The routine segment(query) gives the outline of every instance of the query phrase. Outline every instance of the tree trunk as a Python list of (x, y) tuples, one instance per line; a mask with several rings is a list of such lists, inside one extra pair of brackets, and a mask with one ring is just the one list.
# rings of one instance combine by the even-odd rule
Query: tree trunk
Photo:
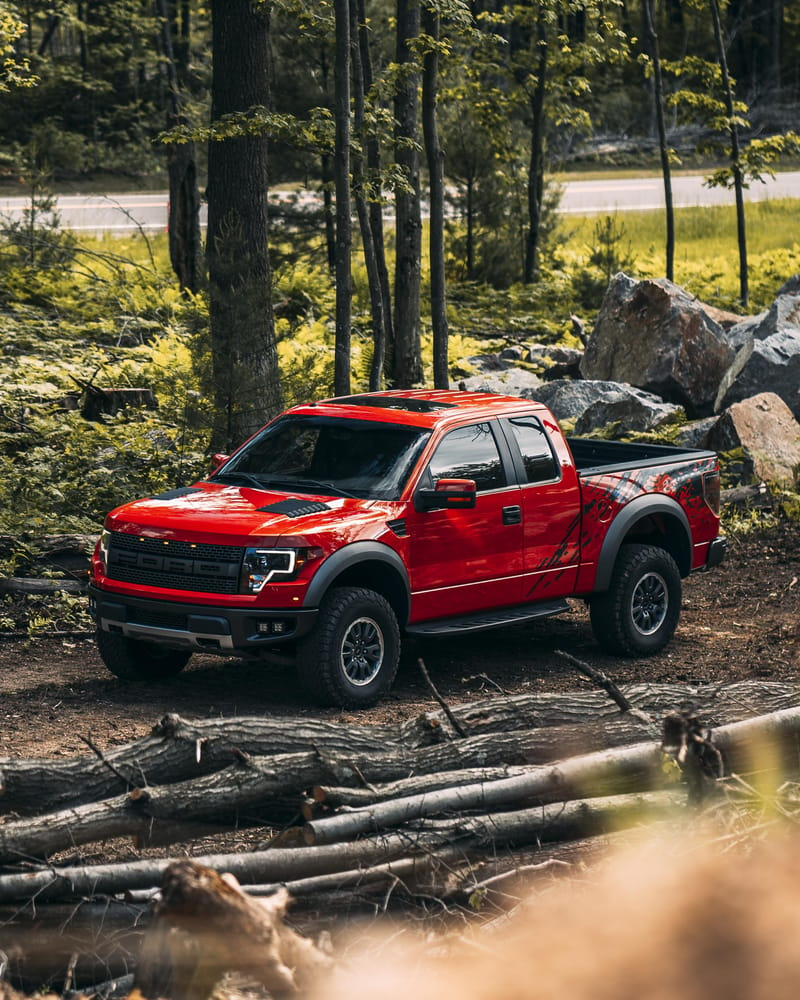
[(395, 160), (406, 181), (407, 190), (398, 189), (395, 194), (396, 208), (396, 249), (393, 383), (396, 388), (409, 388), (422, 382), (420, 329), (421, 229), (418, 116), (418, 90), (419, 76), (413, 44), (420, 34), (420, 0), (397, 0), (397, 43), (396, 60), (400, 69), (395, 105), (396, 128), (395, 139)]
[(524, 269), (524, 284), (531, 284), (538, 274), (541, 218), (544, 188), (544, 108), (548, 63), (547, 30), (542, 11), (540, 6), (537, 22), (537, 41), (538, 55), (536, 81), (530, 97), (531, 121), (531, 139), (528, 184), (528, 225)]
[[(383, 209), (381, 200), (382, 190), (382, 164), (380, 144), (376, 136), (372, 135), (366, 138), (365, 149), (368, 180), (374, 196), (369, 202), (369, 219), (383, 305), (382, 311), (384, 335), (381, 354), (377, 360), (373, 358), (370, 385), (371, 389), (380, 389), (385, 375), (392, 375), (385, 371), (387, 348), (394, 340), (392, 300), (389, 275), (385, 252)], [(358, 44), (365, 97), (370, 94), (373, 84), (373, 77), (369, 30), (364, 0), (355, 0), (358, 16)], [(381, 369), (375, 370), (379, 362)]]
[[(197, 294), (201, 285), (202, 242), (200, 224), (200, 197), (198, 192), (195, 146), (193, 141), (167, 144), (167, 154), (169, 186), (168, 221), (168, 239), (171, 264), (183, 293)], [(172, 42), (172, 25), (165, 0), (155, 0), (156, 15), (161, 25), (161, 40), (169, 94), (167, 120), (167, 129), (186, 123), (181, 106), (179, 77)]]
[(423, 13), (423, 30), (434, 42), (424, 56), (422, 98), (422, 119), (430, 182), (429, 254), (431, 311), (433, 339), (433, 371), (435, 389), (449, 389), (448, 344), (448, 329), (445, 266), (444, 223), (444, 183), (443, 166), (444, 154), (440, 145), (436, 113), (438, 85), (438, 50), (440, 19), (436, 12), (425, 6)]
[(325, 844), (352, 838), (360, 834), (396, 826), (427, 816), (467, 810), (506, 807), (510, 804), (564, 802), (587, 794), (593, 797), (624, 792), (648, 790), (664, 783), (665, 757), (659, 747), (650, 742), (619, 749), (570, 758), (556, 765), (529, 769), (523, 773), (493, 781), (460, 785), (398, 798), (369, 807), (311, 821), (305, 825), (304, 834), (307, 844)]
[(354, 127), (358, 140), (358, 149), (353, 151), (352, 161), (353, 189), (360, 229), (365, 266), (370, 296), (373, 350), (369, 384), (370, 392), (382, 389), (387, 339), (383, 293), (379, 261), (371, 221), (365, 173), (364, 150), (371, 141), (365, 131), (365, 72), (361, 49), (357, 0), (350, 0)]
[[(208, 172), (208, 230), (206, 254), (209, 272), (210, 312), (215, 408), (212, 450), (230, 451), (283, 408), (283, 403), (273, 317), (267, 217), (267, 138), (261, 135), (249, 135), (209, 143)], [(212, 83), (212, 121), (232, 112), (245, 112), (253, 106), (269, 106), (268, 66), (269, 14), (264, 8), (255, 9), (249, 0), (216, 0), (212, 5), (213, 78)]]
[(744, 187), (744, 178), (740, 153), (738, 128), (736, 124), (732, 83), (728, 71), (724, 40), (722, 34), (718, 0), (710, 0), (710, 4), (719, 64), (721, 69), (724, 101), (728, 118), (731, 147), (730, 156), (736, 207), (737, 231), (737, 240), (739, 252), (740, 304), (746, 308), (749, 302), (749, 287), (747, 253), (746, 226), (743, 191)]
[(337, 396), (349, 395), (351, 388), (351, 364), (350, 353), (351, 331), (351, 269), (352, 223), (350, 200), (350, 17), (349, 0), (334, 0), (336, 44), (335, 73), (335, 147), (334, 162), (336, 201), (336, 264), (335, 268), (336, 310), (334, 363), (334, 391)]
[(663, 86), (658, 36), (655, 25), (655, 0), (643, 0), (643, 11), (650, 56), (652, 60), (654, 89), (653, 96), (665, 198), (666, 239), (665, 246), (666, 269), (665, 274), (668, 280), (674, 281), (675, 224), (670, 159), (663, 105)]

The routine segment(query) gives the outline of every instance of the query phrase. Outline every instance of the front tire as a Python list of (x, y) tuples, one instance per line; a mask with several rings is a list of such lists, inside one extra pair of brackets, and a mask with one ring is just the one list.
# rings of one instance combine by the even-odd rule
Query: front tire
[(180, 673), (189, 661), (191, 652), (163, 647), (144, 641), (132, 639), (116, 633), (98, 630), (96, 639), (101, 658), (109, 671), (122, 680), (137, 681), (154, 681), (168, 679)]
[(675, 632), (680, 615), (682, 588), (680, 573), (674, 560), (668, 552), (656, 546), (629, 543), (620, 549), (607, 592), (593, 597), (590, 604), (590, 619), (595, 636), (603, 649), (613, 654), (632, 657), (651, 655), (663, 648)]
[(400, 633), (396, 617), (389, 603), (380, 594), (365, 588), (344, 587), (331, 590), (322, 601), (316, 628), (299, 643), (297, 654), (297, 666), (299, 678), (305, 690), (316, 703), (345, 707), (367, 707), (376, 703), (390, 689), (398, 668), (400, 649)]

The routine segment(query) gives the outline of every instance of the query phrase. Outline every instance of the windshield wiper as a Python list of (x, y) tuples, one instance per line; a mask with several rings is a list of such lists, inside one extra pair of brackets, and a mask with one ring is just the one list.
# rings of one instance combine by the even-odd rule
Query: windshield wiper
[(360, 498), (355, 494), (348, 491), (332, 482), (308, 478), (268, 477), (270, 484), (276, 483), (289, 485), (294, 488), (306, 487), (310, 487), (322, 492), (329, 492), (346, 497), (356, 499)]
[(266, 490), (267, 488), (264, 483), (253, 474), (242, 472), (224, 472), (211, 476), (208, 481), (213, 482), (230, 482), (233, 484), (240, 484), (249, 485), (261, 490)]

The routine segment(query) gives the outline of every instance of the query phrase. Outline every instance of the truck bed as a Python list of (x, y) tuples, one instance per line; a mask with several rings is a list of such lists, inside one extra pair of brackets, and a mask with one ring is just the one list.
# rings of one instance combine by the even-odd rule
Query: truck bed
[(568, 437), (567, 441), (571, 450), (579, 474), (596, 474), (670, 463), (714, 457), (714, 452), (646, 443), (636, 443), (597, 439)]

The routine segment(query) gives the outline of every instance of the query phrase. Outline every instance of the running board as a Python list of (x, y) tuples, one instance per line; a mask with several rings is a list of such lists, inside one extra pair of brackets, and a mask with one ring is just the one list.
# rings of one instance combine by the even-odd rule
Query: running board
[(442, 636), (463, 634), (520, 624), (540, 618), (547, 617), (569, 610), (569, 606), (565, 599), (533, 605), (526, 604), (468, 616), (440, 619), (407, 626), (406, 633), (415, 636)]

